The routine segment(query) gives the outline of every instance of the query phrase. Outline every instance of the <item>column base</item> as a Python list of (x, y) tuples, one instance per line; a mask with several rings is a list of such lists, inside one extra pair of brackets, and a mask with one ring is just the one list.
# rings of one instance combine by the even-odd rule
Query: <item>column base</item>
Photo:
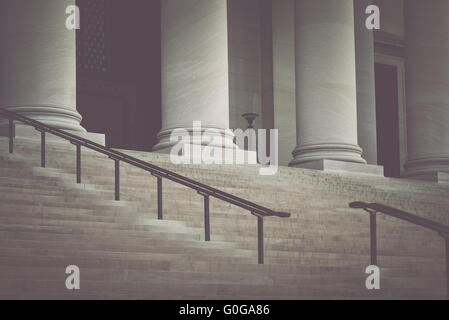
[(175, 150), (173, 147), (159, 148), (153, 152), (164, 154), (169, 154), (172, 162), (176, 164), (218, 164), (241, 165), (257, 165), (257, 153), (253, 151), (242, 150), (235, 146), (229, 148), (213, 146), (209, 146), (185, 143), (177, 145)]
[[(80, 124), (82, 120), (82, 116), (73, 108), (65, 106), (46, 104), (35, 104), (33, 105), (0, 107), (20, 114), (29, 118), (43, 123), (47, 125), (58, 129), (83, 132), (87, 132)], [(0, 126), (7, 125), (7, 120), (0, 118)]]
[(366, 161), (362, 157), (362, 150), (358, 145), (346, 144), (328, 143), (330, 144), (314, 144), (298, 146), (293, 152), (294, 159), (289, 164), (290, 167), (301, 167), (305, 163), (313, 162), (325, 159), (330, 160), (353, 163), (366, 164)]
[(448, 184), (449, 186), (449, 172), (434, 172), (432, 173), (428, 173), (410, 176), (407, 176), (407, 178), (416, 180), (420, 180), (432, 182), (436, 182), (442, 184)]
[(170, 150), (181, 142), (186, 143), (203, 145), (204, 146), (230, 148), (232, 149), (236, 147), (233, 141), (234, 137), (231, 130), (228, 130), (211, 127), (202, 127), (200, 123), (198, 126), (187, 128), (182, 127), (162, 130), (158, 135), (158, 143), (152, 148), (155, 153), (162, 149), (162, 153), (170, 153)]
[(384, 167), (377, 165), (372, 165), (357, 163), (342, 161), (322, 159), (319, 160), (303, 163), (293, 166), (300, 168), (332, 172), (348, 172), (365, 175), (384, 176)]
[(436, 156), (417, 159), (408, 161), (405, 166), (406, 172), (404, 175), (405, 178), (434, 182), (445, 184), (449, 184), (449, 156), (445, 155), (436, 155)]
[[(14, 137), (21, 138), (36, 140), (40, 140), (40, 133), (33, 127), (21, 124), (14, 123)], [(105, 146), (105, 135), (96, 133), (84, 132), (81, 131), (63, 130), (74, 135), (90, 140), (103, 146)], [(56, 142), (67, 142), (67, 140), (58, 137), (51, 134), (47, 134), (46, 139), (47, 141)], [(9, 125), (0, 125), (0, 136), (9, 136)]]
[(415, 178), (423, 180), (434, 181), (438, 181), (442, 178), (439, 177), (449, 173), (449, 155), (442, 154), (440, 155), (436, 155), (429, 157), (421, 158), (408, 161), (405, 166), (405, 172), (404, 177), (413, 179)]

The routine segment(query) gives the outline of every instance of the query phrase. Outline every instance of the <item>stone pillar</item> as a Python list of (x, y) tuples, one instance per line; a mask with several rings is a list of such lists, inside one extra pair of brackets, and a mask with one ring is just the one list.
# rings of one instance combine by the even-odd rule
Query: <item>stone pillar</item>
[(296, 70), (297, 146), (293, 153), (294, 157), (290, 165), (301, 167), (316, 167), (310, 163), (320, 163), (332, 160), (363, 164), (367, 162), (361, 157), (362, 149), (358, 146), (357, 127), (357, 105), (355, 59), (354, 12), (353, 0), (296, 0)]
[(449, 173), (449, 24), (448, 20), (449, 6), (449, 1), (445, 0), (422, 1), (418, 0), (408, 0), (404, 2), (405, 6), (406, 78), (407, 118), (408, 142), (408, 160), (406, 164), (406, 176), (434, 180), (439, 180), (440, 173)]
[(296, 102), (295, 79), (295, 18), (294, 9), (296, 0), (272, 1), (272, 24), (273, 58), (273, 87), (274, 109), (274, 128), (279, 129), (279, 161), (280, 165), (287, 166), (291, 160), (291, 152), (296, 146)]
[(211, 129), (216, 131), (219, 139), (223, 139), (222, 146), (233, 146), (232, 135), (224, 131), (229, 128), (229, 90), (227, 0), (162, 0), (162, 129), (158, 136), (159, 142), (153, 149), (159, 152), (168, 152), (175, 143), (170, 142), (170, 135), (174, 129), (185, 129), (191, 133), (194, 121), (201, 121), (202, 130)]
[[(0, 11), (0, 39), (1, 43), (0, 58), (0, 108), (6, 108), (58, 128), (77, 131), (86, 131), (80, 126), (81, 116), (76, 110), (76, 45), (75, 30), (67, 30), (66, 25), (66, 7), (75, 4), (75, 0), (2, 0)], [(6, 123), (2, 120), (0, 127)]]
[(377, 155), (377, 139), (376, 116), (375, 74), (374, 47), (373, 31), (366, 28), (365, 24), (367, 16), (365, 12), (367, 7), (372, 4), (372, 0), (354, 0), (355, 24), (356, 72), (357, 96), (357, 112), (358, 138), (359, 144), (363, 150), (363, 158), (370, 164), (376, 165), (378, 160)]

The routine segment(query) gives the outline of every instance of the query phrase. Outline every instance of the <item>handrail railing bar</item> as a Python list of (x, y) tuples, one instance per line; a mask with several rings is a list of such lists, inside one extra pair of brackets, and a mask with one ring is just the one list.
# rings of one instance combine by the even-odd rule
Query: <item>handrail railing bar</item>
[[(198, 187), (205, 189), (200, 191), (207, 192), (213, 196), (216, 192), (236, 199), (236, 196), (231, 195), (219, 190), (201, 183), (156, 166), (141, 160), (133, 157), (112, 149), (107, 149), (101, 145), (78, 136), (56, 129), (49, 127), (34, 120), (23, 117), (24, 119), (29, 121), (36, 125), (42, 125), (51, 133), (63, 138), (71, 140), (71, 139), (80, 140), (86, 144), (85, 146), (93, 150), (109, 156), (113, 153), (115, 157), (127, 163), (138, 167), (145, 166), (151, 172), (158, 171), (157, 174), (161, 175), (165, 175), (165, 178), (172, 180), (178, 183), (185, 182), (189, 182), (185, 186), (198, 190)], [(269, 215), (277, 216), (277, 212), (274, 212), (266, 208), (246, 200), (239, 198), (239, 202), (245, 203), (253, 208), (243, 207), (246, 209), (251, 210), (254, 208), (258, 209), (265, 215), (264, 211), (269, 211)], [(180, 179), (176, 181), (170, 178), (172, 177)]]
[(373, 210), (376, 212), (381, 212), (390, 216), (403, 220), (407, 221), (425, 228), (430, 229), (436, 232), (445, 234), (449, 234), (449, 227), (437, 222), (424, 218), (417, 216), (401, 210), (384, 205), (376, 203), (353, 202), (351, 205), (352, 208), (369, 209)]
[[(267, 210), (270, 215), (278, 216), (279, 212), (275, 212), (266, 208), (246, 200), (242, 199), (201, 183), (182, 176), (172, 172), (166, 171), (166, 170), (147, 163), (139, 159), (133, 157), (129, 157), (131, 158), (122, 161), (126, 162), (132, 165), (149, 167), (147, 171), (153, 172), (153, 170), (160, 170), (156, 174), (173, 181), (182, 184), (187, 187), (194, 189), (197, 191), (208, 194), (215, 197), (219, 194), (221, 195), (220, 199), (227, 201), (226, 199), (234, 198), (232, 199), (238, 198), (238, 201), (247, 205), (241, 208), (251, 210), (255, 209), (262, 214), (267, 215)], [(138, 165), (134, 164), (135, 161)]]
[(81, 148), (82, 146), (105, 155), (115, 162), (115, 200), (120, 201), (120, 162), (128, 164), (149, 172), (157, 178), (158, 219), (163, 220), (162, 203), (162, 178), (167, 179), (195, 190), (204, 197), (204, 212), (205, 240), (210, 242), (210, 198), (211, 196), (250, 211), (251, 214), (257, 217), (258, 223), (258, 258), (259, 264), (264, 264), (264, 259), (263, 218), (267, 216), (275, 216), (283, 218), (290, 217), (290, 214), (285, 212), (277, 212), (241, 198), (219, 190), (170, 171), (151, 164), (113, 149), (107, 148), (99, 144), (59, 129), (55, 129), (37, 121), (23, 116), (5, 109), (0, 109), (0, 114), (6, 115), (9, 120), (9, 151), (13, 154), (13, 140), (14, 120), (19, 121), (34, 127), (41, 132), (41, 165), (45, 168), (45, 141), (47, 132), (68, 141), (76, 146), (76, 167), (77, 183), (81, 183)]
[(289, 217), (291, 214), (280, 212), (276, 212), (246, 200), (219, 190), (175, 173), (143, 161), (115, 150), (106, 148), (96, 143), (61, 130), (52, 128), (35, 120), (27, 118), (23, 116), (4, 109), (0, 109), (0, 113), (6, 114), (6, 116), (13, 117), (17, 120), (33, 126), (39, 127), (50, 133), (59, 137), (84, 146), (90, 149), (111, 157), (117, 158), (124, 162), (156, 174), (190, 188), (209, 194), (209, 195), (228, 202), (250, 211), (254, 211), (264, 216), (276, 216), (284, 218)]
[[(199, 182), (191, 180), (187, 178), (177, 174), (138, 159), (115, 150), (106, 148), (101, 145), (89, 140), (61, 130), (52, 128), (44, 124), (32, 119), (30, 119), (3, 109), (6, 113), (10, 113), (19, 118), (18, 120), (30, 125), (44, 128), (47, 132), (75, 143), (80, 143), (84, 146), (115, 159), (128, 162), (130, 164), (139, 167), (142, 165), (148, 167), (150, 172), (157, 171), (157, 174), (161, 175), (165, 175), (165, 178), (169, 179), (169, 175), (180, 178), (184, 180), (189, 180), (193, 184), (210, 190), (215, 188), (204, 185)], [(219, 190), (215, 189), (214, 191), (220, 192)], [(130, 160), (132, 161), (125, 161)]]
[(398, 219), (403, 220), (436, 232), (445, 240), (446, 276), (446, 296), (449, 300), (449, 226), (424, 218), (412, 214), (392, 207), (376, 203), (352, 202), (349, 206), (355, 209), (362, 209), (366, 211), (370, 214), (371, 250), (371, 262), (373, 265), (377, 265), (377, 255), (376, 232), (376, 222), (375, 217), (377, 212), (380, 212)]

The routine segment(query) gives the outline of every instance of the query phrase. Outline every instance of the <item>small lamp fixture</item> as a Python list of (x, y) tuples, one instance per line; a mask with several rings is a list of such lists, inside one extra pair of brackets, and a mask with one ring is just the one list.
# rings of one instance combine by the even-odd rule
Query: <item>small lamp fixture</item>
[[(254, 126), (253, 124), (256, 118), (258, 118), (259, 115), (256, 113), (246, 113), (241, 116), (246, 119), (248, 123), (248, 130), (254, 130)], [(244, 146), (244, 150), (251, 151), (255, 151), (257, 154), (258, 150), (257, 141), (258, 141), (257, 137), (257, 133), (256, 132), (255, 139), (257, 140), (253, 141), (255, 143), (254, 148), (255, 146), (255, 150), (249, 150), (250, 148), (250, 142), (249, 140), (245, 140)], [(250, 139), (252, 138), (247, 138)]]
[(259, 115), (256, 113), (246, 113), (241, 116), (246, 119), (248, 123), (248, 129), (254, 129), (253, 123), (255, 120)]

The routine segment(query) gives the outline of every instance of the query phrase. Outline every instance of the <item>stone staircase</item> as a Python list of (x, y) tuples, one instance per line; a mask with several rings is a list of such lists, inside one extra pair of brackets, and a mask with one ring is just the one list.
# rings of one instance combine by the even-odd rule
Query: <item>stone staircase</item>
[[(47, 140), (47, 169), (40, 168), (40, 142), (32, 138), (15, 138), (15, 154), (8, 154), (8, 139), (0, 137), (0, 299), (54, 298), (59, 299), (390, 299), (445, 298), (445, 267), (444, 242), (438, 235), (416, 226), (382, 215), (378, 216), (378, 259), (381, 270), (381, 290), (371, 292), (365, 288), (365, 269), (369, 264), (369, 217), (366, 213), (348, 209), (348, 203), (352, 201), (378, 202), (405, 210), (449, 225), (449, 186), (427, 182), (358, 175), (347, 173), (331, 173), (281, 167), (275, 176), (259, 176), (258, 166), (172, 165), (167, 155), (127, 151), (123, 152), (275, 210), (291, 212), (289, 219), (265, 218), (265, 265), (257, 265), (257, 220), (246, 211), (216, 199), (211, 199), (211, 242), (204, 242), (202, 197), (192, 190), (164, 179), (163, 186), (164, 221), (157, 220), (157, 198), (156, 179), (142, 170), (121, 164), (121, 202), (114, 201), (114, 162), (102, 155), (82, 149), (82, 184), (76, 185), (75, 166), (75, 147), (66, 141)], [(68, 265), (78, 265), (81, 271), (81, 290), (70, 291), (65, 288), (65, 270)]]

